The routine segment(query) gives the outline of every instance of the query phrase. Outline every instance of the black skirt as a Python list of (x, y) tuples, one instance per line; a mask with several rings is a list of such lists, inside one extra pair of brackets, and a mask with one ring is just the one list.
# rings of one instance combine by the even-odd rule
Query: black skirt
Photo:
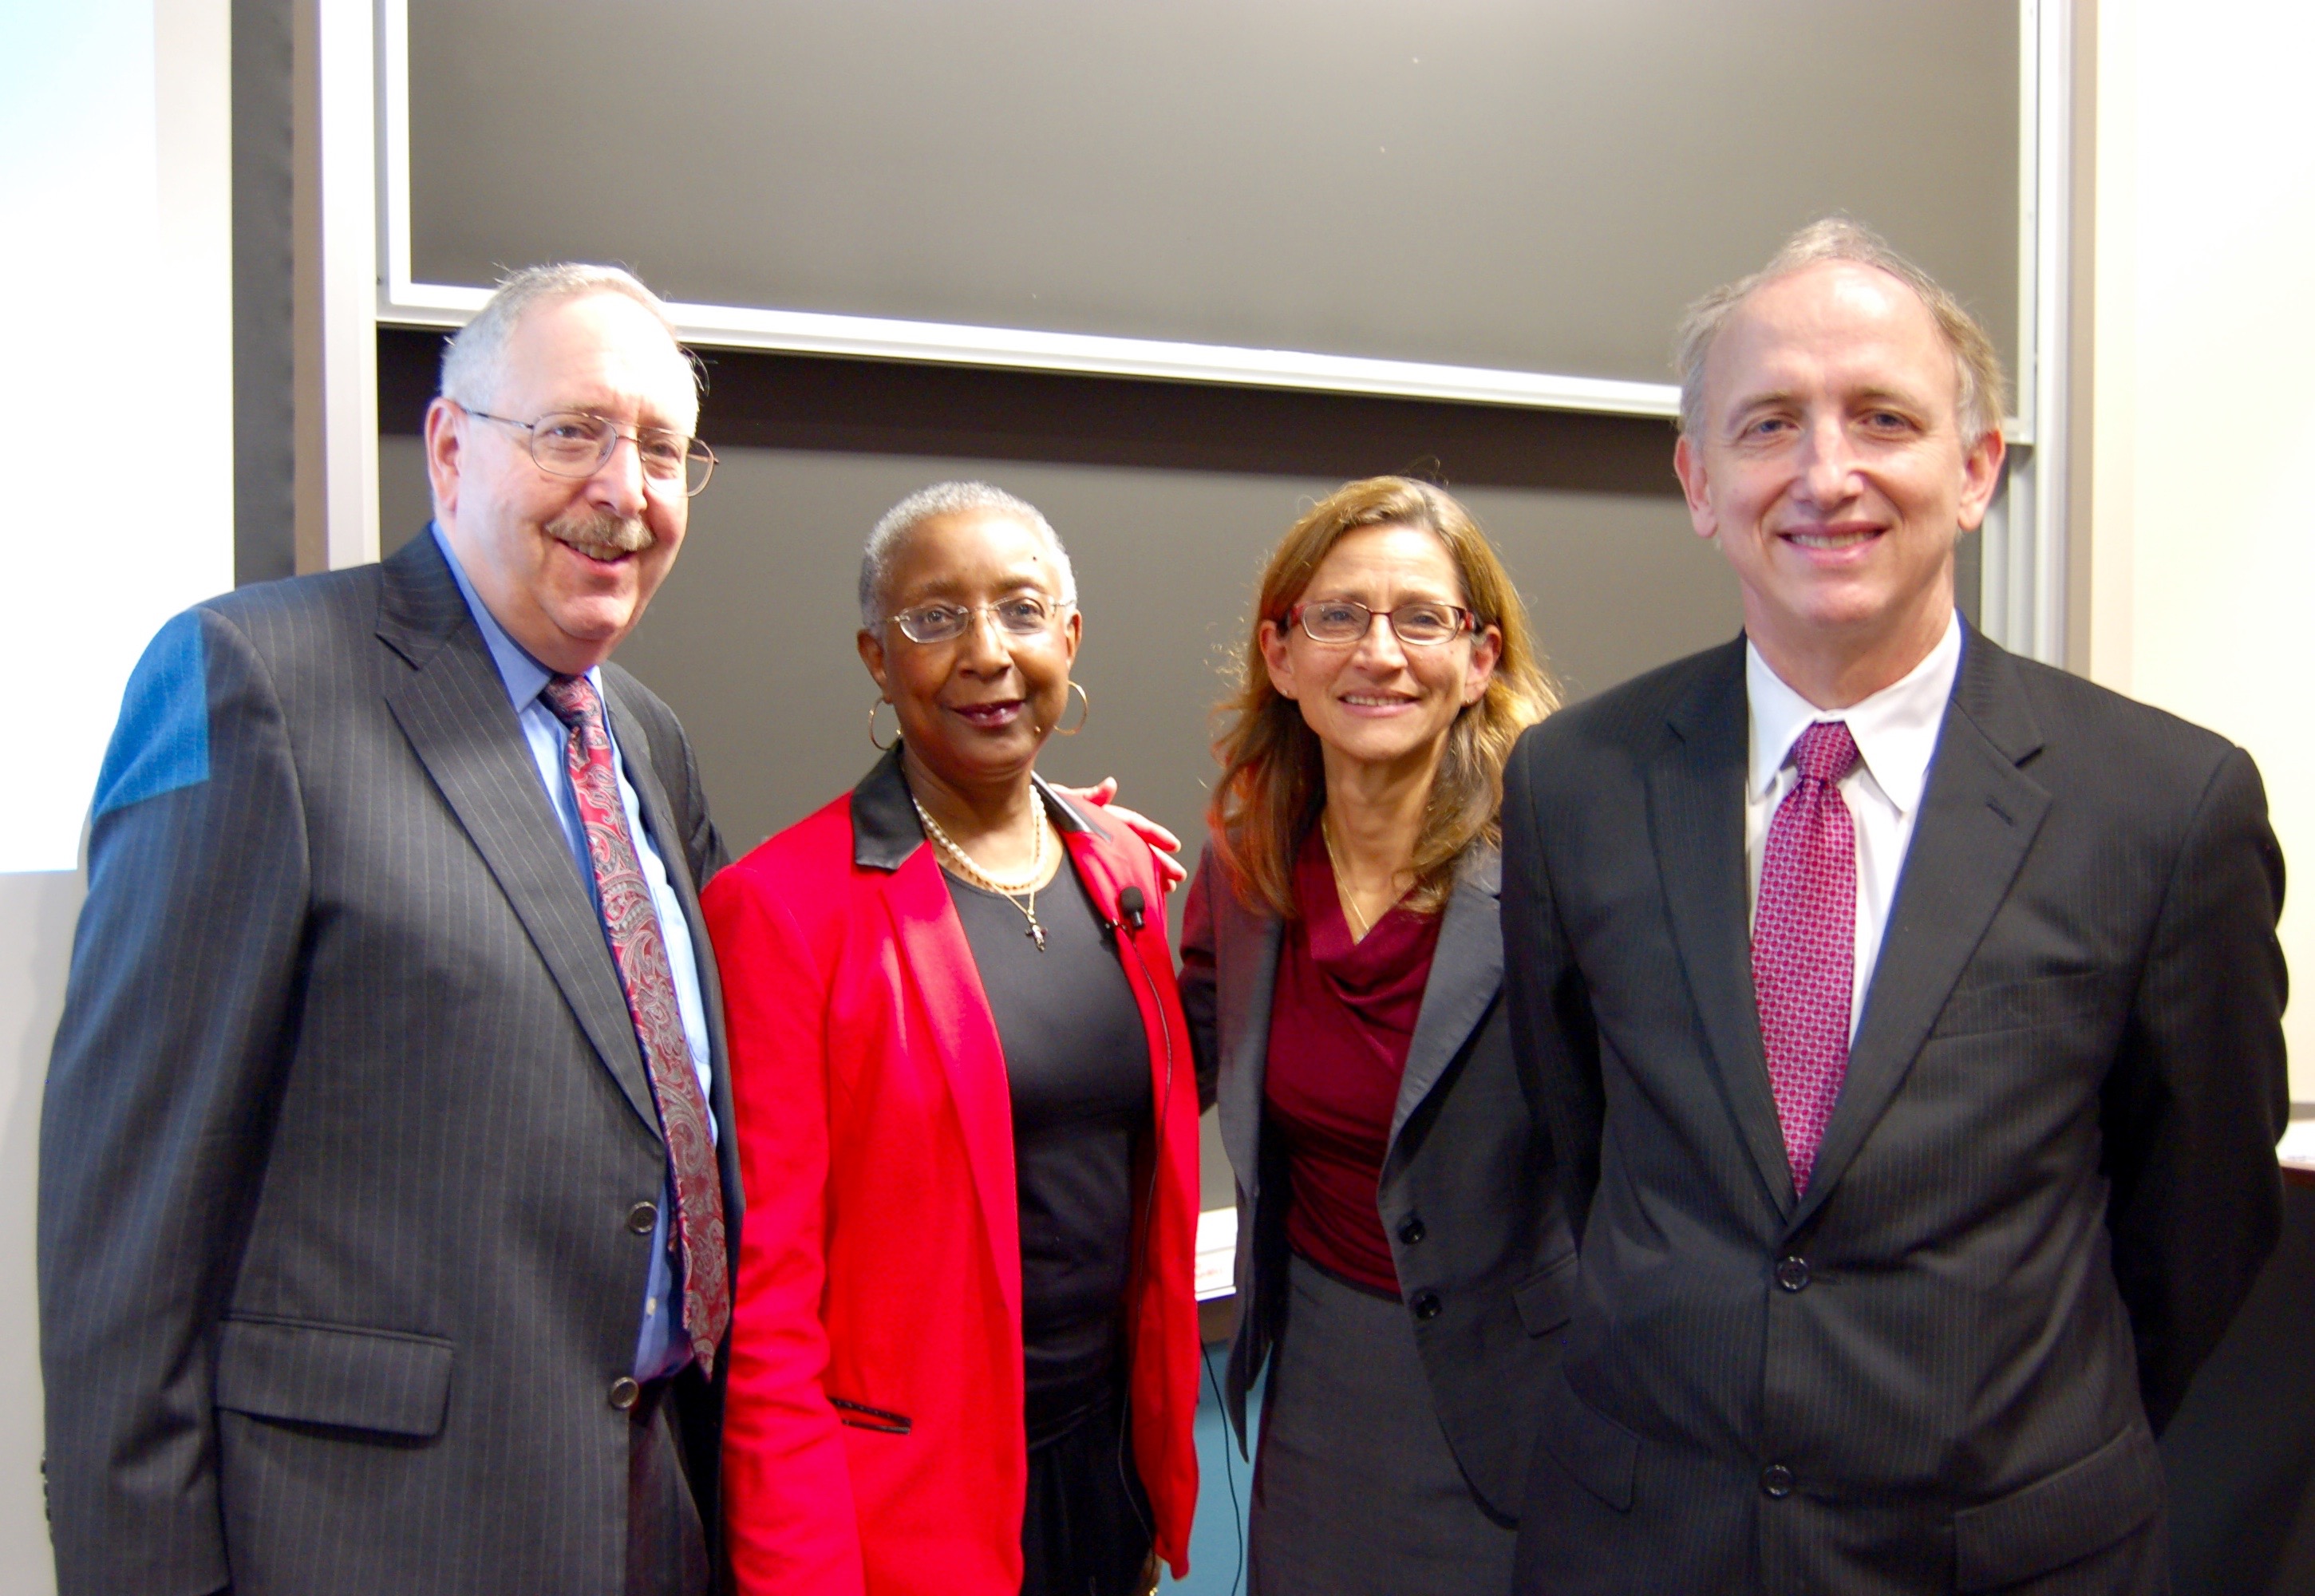
[(1082, 1422), (1028, 1452), (1027, 1491), (1023, 1521), (1024, 1577), (1021, 1596), (1138, 1596), (1149, 1588), (1146, 1576), (1153, 1541), (1151, 1511), (1133, 1459), (1122, 1393), (1092, 1410)]

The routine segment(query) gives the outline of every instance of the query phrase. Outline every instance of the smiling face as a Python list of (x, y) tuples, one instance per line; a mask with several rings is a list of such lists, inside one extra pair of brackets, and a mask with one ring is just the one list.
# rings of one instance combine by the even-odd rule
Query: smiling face
[[(437, 398), (426, 417), (426, 441), (438, 521), (486, 607), (512, 638), (550, 670), (574, 675), (602, 662), (632, 629), (677, 557), (687, 528), (688, 501), (680, 492), (647, 491), (633, 444), (623, 440), (596, 474), (581, 480), (551, 474), (536, 465), (523, 428), (478, 417), (453, 399)], [(647, 308), (622, 293), (600, 292), (546, 302), (526, 312), (508, 338), (493, 393), (473, 401), (491, 414), (525, 424), (554, 411), (577, 411), (609, 419), (625, 433), (650, 427), (690, 435), (696, 423), (696, 392), (690, 369), (672, 339)]]
[(1960, 382), (1955, 357), (1920, 297), (1896, 277), (1853, 262), (1826, 262), (1766, 282), (1731, 312), (1707, 357), (1700, 427), (1680, 439), (1675, 459), (1696, 532), (1716, 543), (1738, 575), (1748, 634), (1779, 676), (1821, 707), (1841, 707), (1899, 678), (1934, 647), (1954, 612), (1954, 552), (1959, 535), (1982, 524), (2004, 456), (2000, 432), (1965, 438), (1956, 409)]
[[(928, 519), (909, 531), (886, 569), (882, 625), (858, 633), (860, 656), (887, 699), (895, 705), (911, 765), (958, 793), (984, 793), (1025, 781), (1040, 748), (1063, 714), (1069, 695), (1069, 672), (1081, 634), (1081, 616), (1067, 607), (1041, 633), (1026, 637), (1004, 631), (989, 608), (1008, 599), (1033, 594), (1056, 607), (1065, 597), (1051, 547), (1036, 530), (1003, 513), (970, 512)], [(976, 610), (960, 635), (945, 642), (921, 644), (908, 638), (891, 616), (936, 604)]]
[(1379, 613), (1423, 599), (1463, 607), (1470, 604), (1453, 559), (1441, 539), (1429, 532), (1399, 524), (1353, 529), (1333, 543), (1297, 601), (1352, 600), (1377, 613), (1364, 637), (1353, 644), (1316, 643), (1299, 625), (1264, 622), (1259, 638), (1270, 682), (1282, 696), (1296, 702), (1305, 723), (1320, 740), (1331, 787), (1353, 766), (1385, 773), (1430, 775), (1459, 711), (1484, 695), (1500, 649), (1500, 631), (1490, 625), (1476, 637), (1467, 631), (1442, 643), (1415, 648), (1399, 642)]

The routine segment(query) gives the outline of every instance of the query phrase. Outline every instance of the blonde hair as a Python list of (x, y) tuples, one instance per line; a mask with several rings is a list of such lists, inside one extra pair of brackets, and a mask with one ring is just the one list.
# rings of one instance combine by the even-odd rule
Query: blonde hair
[(1730, 314), (1756, 288), (1823, 262), (1845, 262), (1876, 269), (1907, 284), (1929, 313), (1955, 359), (1958, 382), (1956, 416), (1965, 432), (1965, 447), (1988, 433), (2000, 431), (2007, 411), (2006, 385), (1999, 356), (1982, 326), (1954, 296), (1869, 229), (1846, 217), (1831, 216), (1796, 232), (1762, 270), (1711, 291), (1693, 303), (1684, 314), (1676, 334), (1674, 365), (1681, 385), (1680, 430), (1693, 436), (1702, 428), (1705, 368), (1712, 344)]
[(1263, 625), (1287, 625), (1289, 613), (1335, 544), (1353, 531), (1373, 527), (1406, 527), (1436, 536), (1454, 562), (1477, 634), (1495, 625), (1503, 640), (1494, 673), (1482, 697), (1460, 709), (1448, 734), (1411, 863), (1415, 881), (1407, 901), (1420, 911), (1437, 909), (1451, 892), (1459, 864), (1474, 844), (1499, 845), (1503, 769), (1521, 732), (1557, 707), (1557, 689), (1536, 658), (1524, 607), (1490, 543), (1462, 505), (1442, 489), (1412, 479), (1387, 475), (1346, 483), (1307, 512), (1274, 547), (1264, 568), (1247, 640), (1236, 666), (1237, 689), (1217, 710), (1222, 727), (1212, 747), (1223, 771), (1207, 811), (1212, 847), (1240, 902), (1291, 919), (1296, 916), (1292, 882), (1294, 854), (1325, 803), (1322, 747), (1294, 701), (1281, 695), (1270, 680), (1261, 650)]

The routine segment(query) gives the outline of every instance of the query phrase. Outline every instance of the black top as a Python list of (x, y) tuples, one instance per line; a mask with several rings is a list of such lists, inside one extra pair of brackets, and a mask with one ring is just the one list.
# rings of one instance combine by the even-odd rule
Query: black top
[(1127, 974), (1086, 890), (1067, 863), (1034, 901), (1047, 945), (1038, 950), (1018, 902), (946, 875), (995, 1021), (1010, 1082), (1019, 1209), (1026, 1423), (1031, 1446), (1054, 1439), (1122, 1390), (1124, 1304), (1131, 1237), (1134, 1155), (1152, 1116), (1148, 1041)]

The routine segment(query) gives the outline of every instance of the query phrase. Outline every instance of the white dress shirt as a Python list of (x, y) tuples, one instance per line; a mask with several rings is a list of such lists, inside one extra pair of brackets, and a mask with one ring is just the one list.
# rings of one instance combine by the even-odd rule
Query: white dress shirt
[(1850, 1037), (1854, 1039), (1925, 787), (1929, 766), (1959, 666), (1964, 638), (1957, 614), (1927, 657), (1900, 680), (1843, 710), (1819, 710), (1778, 677), (1752, 643), (1746, 645), (1750, 762), (1745, 811), (1749, 901), (1756, 912), (1766, 839), (1777, 807), (1799, 777), (1789, 758), (1800, 733), (1820, 720), (1847, 722), (1860, 758), (1837, 787), (1853, 819), (1858, 877)]

